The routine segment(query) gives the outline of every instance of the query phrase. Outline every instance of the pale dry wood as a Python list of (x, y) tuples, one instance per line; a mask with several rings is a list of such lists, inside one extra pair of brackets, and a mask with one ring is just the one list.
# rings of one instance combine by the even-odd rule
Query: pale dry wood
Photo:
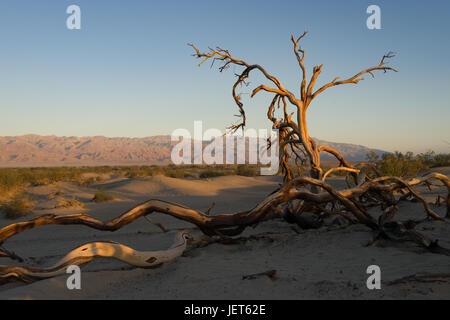
[(31, 282), (38, 280), (54, 277), (66, 273), (67, 267), (71, 265), (83, 266), (94, 259), (99, 257), (106, 258), (113, 258), (126, 263), (132, 266), (144, 268), (147, 267), (154, 267), (173, 260), (182, 255), (187, 245), (188, 240), (192, 239), (191, 234), (184, 232), (177, 232), (173, 245), (168, 250), (152, 251), (138, 251), (117, 242), (106, 241), (86, 243), (71, 251), (54, 265), (48, 268), (38, 268), (23, 266), (4, 266), (0, 265), (0, 284), (16, 281)]
[[(241, 233), (246, 227), (257, 224), (263, 220), (280, 206), (296, 199), (303, 200), (311, 204), (319, 205), (337, 201), (350, 212), (351, 212), (358, 221), (374, 230), (380, 229), (378, 224), (355, 199), (371, 192), (392, 192), (407, 187), (422, 202), (428, 215), (432, 218), (442, 220), (439, 216), (430, 209), (427, 203), (412, 187), (433, 179), (437, 179), (446, 186), (448, 192), (450, 192), (450, 180), (445, 176), (438, 173), (432, 173), (424, 177), (405, 181), (397, 177), (382, 177), (367, 181), (353, 188), (338, 191), (323, 181), (306, 177), (300, 177), (292, 180), (270, 195), (252, 209), (233, 213), (224, 213), (212, 215), (175, 203), (153, 199), (140, 204), (116, 218), (106, 222), (100, 221), (87, 214), (55, 215), (43, 215), (28, 221), (15, 223), (0, 229), (0, 244), (3, 244), (6, 240), (15, 235), (30, 229), (46, 225), (84, 225), (98, 230), (109, 231), (115, 231), (143, 216), (156, 212), (167, 214), (184, 221), (194, 224), (206, 235), (232, 236)], [(321, 188), (325, 192), (313, 193), (305, 188), (311, 185)], [(447, 193), (447, 213), (450, 206), (449, 193)], [(6, 257), (11, 256), (0, 248), (2, 255)]]
[(329, 175), (334, 172), (339, 171), (345, 171), (355, 173), (359, 173), (360, 171), (361, 170), (351, 168), (343, 167), (335, 167), (330, 169), (323, 175), (322, 180), (323, 181), (325, 181), (328, 175)]
[[(300, 40), (306, 35), (305, 31), (298, 39), (291, 36), (295, 56), (302, 72), (302, 79), (300, 87), (300, 99), (286, 89), (278, 79), (258, 64), (250, 64), (231, 55), (229, 51), (219, 47), (215, 49), (209, 48), (209, 53), (201, 53), (193, 44), (194, 56), (202, 60), (199, 65), (210, 59), (214, 62), (221, 62), (220, 73), (232, 65), (243, 67), (243, 71), (237, 74), (237, 81), (233, 84), (232, 95), (238, 107), (242, 121), (230, 127), (235, 130), (245, 127), (246, 117), (241, 95), (237, 93), (238, 86), (249, 84), (248, 79), (252, 71), (259, 71), (270, 82), (270, 86), (262, 84), (253, 89), (251, 98), (261, 91), (275, 94), (266, 114), (275, 129), (279, 129), (280, 163), (285, 175), (285, 183), (252, 209), (232, 213), (210, 214), (211, 206), (207, 211), (203, 212), (175, 203), (153, 199), (140, 204), (116, 218), (105, 222), (98, 220), (87, 214), (57, 215), (44, 215), (31, 220), (12, 224), (0, 229), (0, 245), (13, 236), (27, 230), (46, 225), (84, 225), (98, 230), (115, 231), (139, 218), (155, 212), (159, 212), (196, 225), (203, 233), (209, 236), (217, 235), (223, 238), (240, 234), (249, 226), (254, 226), (266, 219), (279, 216), (278, 213), (288, 211), (293, 215), (297, 215), (293, 221), (303, 221), (297, 216), (304, 212), (338, 214), (343, 216), (353, 223), (364, 224), (376, 233), (375, 239), (382, 236), (392, 240), (403, 241), (412, 241), (424, 247), (431, 252), (449, 255), (450, 251), (439, 246), (437, 242), (412, 229), (411, 223), (393, 220), (396, 210), (393, 192), (405, 192), (421, 201), (429, 218), (440, 220), (444, 219), (433, 211), (423, 197), (413, 187), (420, 184), (430, 185), (430, 179), (437, 179), (447, 188), (447, 217), (450, 217), (450, 182), (446, 176), (436, 173), (430, 174), (424, 177), (407, 180), (396, 177), (383, 177), (373, 168), (378, 177), (371, 179), (367, 174), (368, 168), (355, 168), (336, 150), (327, 146), (319, 145), (309, 136), (306, 119), (306, 112), (313, 99), (328, 88), (343, 84), (355, 84), (362, 80), (362, 75), (369, 74), (374, 78), (374, 71), (397, 71), (385, 65), (386, 59), (394, 56), (391, 52), (384, 56), (379, 65), (364, 70), (345, 80), (338, 81), (339, 77), (315, 91), (314, 87), (324, 65), (315, 66), (309, 83), (306, 82), (305, 52), (300, 45)], [(150, 258), (140, 265), (142, 261), (132, 249), (121, 245), (104, 242), (91, 244), (87, 244), (74, 250), (58, 265), (51, 268), (50, 274), (69, 261), (82, 264), (93, 259), (96, 255), (114, 257), (138, 266), (148, 266), (156, 261)], [(354, 186), (344, 190), (337, 190), (325, 182), (326, 177), (331, 173), (340, 170), (349, 172), (354, 177)], [(294, 178), (291, 172), (290, 149), (295, 156), (295, 162), (309, 160), (310, 176)], [(331, 153), (340, 163), (340, 167), (331, 169), (324, 174), (320, 166), (320, 152)], [(385, 210), (377, 222), (367, 211), (367, 204), (374, 201)], [(19, 258), (12, 252), (0, 247), (0, 257)], [(33, 268), (15, 267), (23, 274), (36, 275)], [(279, 108), (282, 112), (282, 117), (278, 119), (275, 113)], [(288, 111), (288, 102), (294, 107), (294, 112)], [(120, 250), (127, 253), (123, 256), (113, 253)], [(137, 253), (139, 257), (147, 257), (147, 254)], [(163, 225), (155, 224), (165, 232)], [(327, 208), (328, 203), (332, 205), (332, 210)]]
[[(378, 221), (368, 214), (363, 204), (358, 200), (370, 193), (394, 192), (405, 188), (423, 203), (427, 215), (432, 218), (442, 220), (442, 218), (432, 211), (425, 200), (412, 187), (421, 184), (425, 184), (434, 178), (447, 187), (447, 215), (450, 208), (450, 180), (444, 174), (432, 173), (427, 176), (406, 181), (397, 177), (381, 177), (365, 181), (353, 188), (339, 191), (323, 181), (307, 177), (293, 179), (271, 194), (251, 210), (227, 214), (209, 215), (209, 208), (206, 213), (174, 203), (153, 199), (136, 206), (118, 217), (106, 222), (98, 220), (87, 214), (58, 215), (44, 215), (28, 221), (15, 223), (0, 229), (0, 244), (4, 243), (7, 239), (24, 231), (46, 225), (84, 225), (98, 230), (115, 231), (141, 217), (154, 212), (160, 212), (194, 224), (206, 235), (233, 236), (241, 233), (248, 226), (257, 224), (272, 216), (277, 217), (273, 213), (279, 211), (280, 205), (288, 205), (295, 200), (300, 200), (297, 209), (336, 213), (348, 218), (351, 222), (364, 224), (376, 233), (374, 240), (383, 237), (397, 241), (412, 241), (433, 253), (450, 255), (450, 250), (440, 247), (436, 241), (412, 229), (411, 223), (392, 220), (396, 211), (395, 205), (388, 207)], [(141, 253), (117, 243), (97, 242), (84, 245), (74, 250), (54, 266), (45, 270), (30, 267), (10, 266), (0, 266), (0, 272), (3, 276), (4, 282), (8, 282), (12, 279), (19, 279), (26, 281), (58, 274), (69, 264), (83, 264), (97, 257), (113, 257), (136, 266), (145, 267), (168, 261), (181, 254), (185, 247), (185, 241), (182, 248), (177, 245), (168, 251)], [(0, 257), (18, 258), (12, 252), (0, 247)], [(328, 203), (339, 203), (341, 207), (333, 212), (325, 208)], [(325, 191), (318, 193), (310, 192), (307, 187), (313, 185)], [(188, 233), (180, 233), (184, 240), (188, 239)], [(294, 219), (295, 222), (303, 219)]]

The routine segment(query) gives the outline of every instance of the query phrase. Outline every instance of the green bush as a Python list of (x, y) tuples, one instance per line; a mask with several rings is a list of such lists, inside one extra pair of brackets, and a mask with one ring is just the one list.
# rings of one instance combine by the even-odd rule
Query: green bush
[(14, 189), (23, 185), (24, 183), (24, 179), (17, 174), (17, 172), (10, 169), (0, 169), (0, 187), (1, 191), (10, 191)]
[(376, 166), (383, 174), (388, 176), (407, 177), (412, 177), (416, 176), (419, 172), (427, 169), (428, 168), (425, 164), (422, 157), (418, 156), (416, 158), (412, 152), (407, 152), (404, 154), (400, 152), (396, 151), (395, 153), (384, 153), (381, 158), (381, 160), (376, 160), (379, 158), (368, 155), (367, 157), (370, 161), (374, 162)]
[(155, 167), (143, 166), (134, 166), (132, 167), (126, 167), (125, 170), (125, 175), (129, 178), (134, 178), (151, 176), (155, 175), (157, 171)]
[(210, 169), (206, 169), (206, 170), (200, 173), (199, 177), (202, 178), (208, 178), (222, 176), (226, 175), (226, 173), (222, 171)]
[(96, 178), (92, 177), (90, 177), (88, 178), (83, 180), (80, 185), (85, 187), (89, 187), (92, 184), (96, 182)]
[(126, 172), (126, 176), (131, 179), (135, 178), (140, 177), (139, 171), (137, 170), (130, 170)]
[(60, 168), (6, 168), (0, 169), (0, 190), (7, 191), (16, 189), (16, 188), (31, 184), (32, 185), (44, 185), (54, 183), (60, 181), (80, 181), (82, 172), (88, 172), (88, 169), (72, 168), (67, 168), (64, 167)]
[(419, 154), (418, 156), (423, 162), (426, 165), (431, 168), (437, 167), (450, 166), (450, 154), (436, 154), (432, 151), (428, 151), (430, 152)]
[(6, 201), (0, 206), (0, 210), (2, 211), (6, 218), (10, 219), (14, 219), (25, 216), (32, 211), (34, 207), (34, 203), (30, 199), (30, 198), (22, 194), (18, 194), (8, 201)]
[[(206, 165), (189, 165), (177, 166), (173, 165), (163, 166), (153, 166), (115, 166), (111, 167), (107, 166), (97, 167), (79, 167), (13, 168), (0, 168), (0, 192), (16, 192), (19, 188), (31, 185), (40, 185), (53, 184), (62, 181), (78, 183), (79, 185), (89, 187), (92, 183), (104, 181), (100, 175), (110, 173), (119, 174), (123, 174), (130, 178), (134, 178), (161, 175), (177, 178), (199, 177), (204, 178), (225, 175), (236, 174), (246, 176), (254, 176), (259, 174), (258, 166), (254, 165), (216, 165), (212, 166)], [(88, 178), (84, 178), (83, 175), (88, 173), (93, 173), (100, 176)]]
[(98, 203), (110, 201), (112, 201), (116, 199), (114, 195), (108, 193), (104, 190), (100, 190), (96, 192), (92, 200), (93, 202)]
[(179, 168), (174, 168), (176, 169), (167, 169), (164, 171), (164, 175), (169, 177), (176, 178), (182, 178), (193, 177), (193, 175), (187, 172), (183, 169)]
[(250, 166), (248, 165), (242, 164), (237, 166), (236, 174), (242, 176), (255, 176), (259, 175), (259, 171), (257, 167)]
[(367, 161), (372, 162), (378, 161), (379, 157), (374, 151), (372, 151), (368, 153), (367, 152), (366, 157)]

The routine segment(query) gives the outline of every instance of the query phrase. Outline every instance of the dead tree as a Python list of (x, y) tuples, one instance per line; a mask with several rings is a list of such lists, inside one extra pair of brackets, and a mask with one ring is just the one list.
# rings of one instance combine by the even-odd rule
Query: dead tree
[[(450, 256), (450, 250), (440, 246), (436, 241), (413, 229), (416, 225), (427, 219), (443, 221), (450, 216), (450, 178), (436, 172), (423, 177), (406, 180), (398, 177), (384, 176), (373, 167), (369, 166), (354, 167), (349, 163), (335, 150), (326, 146), (318, 146), (308, 134), (306, 119), (306, 111), (314, 98), (327, 89), (336, 85), (360, 82), (364, 73), (373, 76), (376, 70), (387, 71), (395, 69), (385, 66), (385, 60), (393, 56), (392, 52), (385, 55), (377, 66), (364, 70), (345, 80), (336, 79), (314, 91), (314, 85), (322, 69), (322, 65), (315, 67), (311, 79), (307, 85), (305, 64), (305, 52), (299, 45), (300, 40), (305, 36), (306, 32), (296, 39), (292, 37), (293, 49), (303, 75), (303, 79), (300, 88), (300, 99), (296, 97), (282, 85), (280, 81), (259, 65), (251, 64), (231, 56), (230, 52), (221, 48), (211, 49), (209, 53), (202, 53), (192, 45), (195, 51), (195, 56), (202, 59), (201, 64), (209, 59), (223, 63), (218, 70), (222, 71), (231, 65), (243, 66), (244, 70), (239, 74), (232, 91), (233, 97), (240, 111), (242, 121), (231, 128), (236, 130), (245, 126), (246, 117), (241, 99), (236, 90), (239, 85), (246, 83), (251, 71), (258, 70), (272, 83), (272, 87), (261, 85), (253, 90), (252, 97), (261, 90), (275, 95), (268, 109), (268, 117), (273, 123), (274, 128), (280, 129), (281, 164), (285, 173), (285, 182), (256, 206), (250, 209), (231, 213), (210, 214), (211, 207), (204, 212), (175, 203), (154, 199), (144, 202), (109, 221), (101, 221), (87, 214), (53, 215), (43, 215), (30, 220), (11, 224), (0, 229), (0, 257), (23, 261), (19, 255), (4, 247), (5, 242), (12, 237), (25, 231), (45, 225), (82, 225), (102, 231), (115, 231), (131, 223), (137, 219), (155, 212), (163, 213), (195, 225), (207, 236), (225, 238), (240, 235), (248, 226), (254, 226), (268, 219), (281, 217), (290, 222), (305, 226), (302, 214), (309, 211), (320, 218), (326, 215), (339, 215), (352, 224), (363, 224), (373, 232), (373, 243), (381, 238), (397, 241), (407, 241), (414, 242), (430, 252)], [(145, 267), (165, 262), (178, 257), (186, 247), (188, 240), (193, 241), (188, 233), (180, 233), (176, 244), (167, 250), (155, 252), (138, 252), (121, 244), (97, 243), (85, 244), (72, 251), (53, 267), (44, 269), (22, 266), (0, 266), (0, 284), (18, 280), (28, 282), (59, 274), (69, 261), (80, 265), (88, 262), (97, 256), (116, 258), (135, 266)], [(419, 185), (431, 186), (431, 181), (437, 181), (447, 189), (447, 195), (443, 198), (446, 205), (446, 217), (442, 217), (433, 211), (426, 199), (414, 188)], [(422, 203), (426, 215), (423, 220), (413, 221), (396, 219), (399, 202), (412, 198)], [(310, 164), (310, 177), (292, 177), (290, 168), (288, 147), (292, 151), (296, 160), (307, 160)], [(336, 171), (344, 171), (351, 175), (348, 189), (337, 190), (325, 181), (328, 175)], [(330, 153), (339, 160), (340, 166), (323, 173), (320, 167), (320, 155), (322, 151)], [(382, 213), (377, 220), (370, 214), (368, 209), (374, 206), (381, 207)], [(296, 121), (292, 120), (293, 113), (287, 111), (288, 102), (296, 108)], [(275, 108), (282, 108), (283, 115), (281, 119), (275, 118)], [(162, 230), (167, 230), (159, 225)]]
[[(374, 77), (374, 71), (397, 71), (390, 67), (386, 66), (387, 59), (394, 57), (394, 53), (390, 52), (383, 56), (378, 65), (366, 69), (345, 80), (339, 80), (339, 77), (317, 89), (315, 87), (316, 82), (322, 70), (323, 64), (315, 67), (308, 83), (307, 72), (304, 62), (305, 58), (305, 50), (301, 47), (300, 42), (307, 33), (305, 32), (297, 38), (291, 36), (294, 53), (301, 71), (302, 78), (299, 90), (299, 97), (284, 87), (280, 80), (271, 74), (264, 68), (257, 64), (252, 64), (232, 56), (229, 50), (218, 47), (214, 49), (209, 48), (209, 52), (201, 53), (193, 44), (189, 44), (195, 51), (194, 56), (202, 60), (198, 66), (209, 60), (213, 61), (211, 67), (216, 61), (221, 63), (219, 69), (220, 73), (233, 65), (242, 67), (243, 71), (236, 75), (237, 79), (232, 88), (232, 94), (240, 112), (241, 122), (230, 127), (233, 131), (246, 126), (246, 116), (240, 93), (239, 95), (236, 90), (240, 85), (245, 84), (252, 71), (259, 71), (273, 86), (261, 84), (252, 91), (251, 97), (255, 96), (258, 92), (263, 91), (273, 94), (273, 98), (268, 108), (267, 117), (273, 124), (273, 129), (279, 129), (279, 147), (280, 161), (286, 182), (293, 178), (290, 161), (291, 155), (293, 155), (296, 163), (305, 161), (309, 162), (310, 172), (310, 178), (321, 179), (323, 174), (320, 164), (320, 152), (328, 152), (335, 157), (343, 167), (353, 169), (352, 165), (336, 150), (328, 146), (318, 144), (309, 136), (306, 118), (307, 111), (312, 101), (320, 94), (329, 88), (344, 84), (355, 84), (364, 79), (363, 76), (367, 74)], [(282, 109), (282, 117), (276, 117), (275, 109)], [(290, 113), (288, 109), (289, 105), (294, 107), (294, 112)]]

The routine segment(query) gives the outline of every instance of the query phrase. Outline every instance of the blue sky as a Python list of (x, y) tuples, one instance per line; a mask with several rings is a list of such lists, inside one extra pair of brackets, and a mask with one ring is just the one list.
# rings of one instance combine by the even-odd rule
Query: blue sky
[[(0, 135), (19, 135), (31, 133), (44, 135), (85, 136), (97, 135), (139, 137), (170, 133), (177, 128), (192, 130), (194, 120), (203, 120), (204, 127), (224, 129), (235, 121), (236, 107), (231, 96), (231, 87), (234, 81), (233, 69), (220, 73), (206, 65), (199, 68), (187, 43), (192, 41), (201, 49), (217, 45), (230, 49), (232, 54), (249, 62), (261, 64), (293, 92), (298, 92), (300, 74), (291, 46), (290, 35), (309, 31), (302, 44), (306, 52), (306, 64), (310, 72), (314, 65), (324, 64), (317, 86), (330, 81), (337, 76), (349, 77), (362, 69), (378, 64), (382, 55), (390, 50), (398, 53), (391, 63), (399, 73), (381, 73), (356, 85), (346, 85), (329, 89), (313, 102), (309, 110), (309, 135), (326, 140), (359, 144), (391, 151), (400, 150), (450, 152), (450, 140), (450, 46), (449, 42), (450, 18), (450, 1), (445, 1), (254, 1), (250, 0), (206, 1), (75, 1), (51, 0), (42, 1), (4, 0), (0, 4)], [(260, 94), (251, 100), (244, 96), (250, 128), (265, 128), (271, 125), (265, 117), (270, 95)], [(66, 25), (66, 9), (71, 3), (81, 7), (81, 30), (67, 30)], [(381, 7), (381, 30), (369, 30), (366, 26), (366, 9), (371, 3)], [(256, 75), (250, 81), (257, 86), (261, 78)]]

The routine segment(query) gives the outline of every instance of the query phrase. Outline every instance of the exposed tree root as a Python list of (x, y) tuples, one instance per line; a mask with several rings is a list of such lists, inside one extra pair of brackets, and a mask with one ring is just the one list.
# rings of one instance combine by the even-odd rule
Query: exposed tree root
[(0, 284), (16, 281), (20, 281), (28, 283), (38, 280), (49, 278), (66, 273), (66, 268), (70, 265), (76, 265), (80, 266), (84, 265), (98, 257), (106, 257), (116, 259), (137, 267), (153, 267), (170, 261), (180, 256), (185, 250), (187, 243), (192, 238), (187, 232), (180, 232), (176, 234), (175, 242), (169, 249), (160, 251), (137, 251), (120, 243), (103, 241), (87, 243), (75, 249), (70, 252), (53, 266), (45, 269), (21, 266), (0, 266)]
[(410, 241), (415, 243), (424, 248), (428, 251), (432, 253), (445, 255), (450, 257), (450, 250), (442, 247), (438, 244), (438, 240), (432, 240), (427, 236), (417, 231), (413, 230), (415, 224), (408, 224), (408, 222), (393, 221), (391, 222), (386, 222), (380, 226), (381, 231), (375, 236), (375, 240), (380, 237), (383, 237), (395, 241)]
[[(427, 203), (412, 187), (434, 178), (440, 180), (450, 192), (450, 180), (444, 175), (437, 173), (433, 173), (419, 179), (414, 179), (407, 182), (397, 177), (382, 177), (367, 181), (353, 188), (338, 191), (325, 182), (307, 177), (296, 178), (283, 186), (278, 190), (270, 195), (251, 210), (227, 214), (208, 215), (198, 210), (192, 209), (176, 203), (153, 199), (140, 204), (116, 218), (106, 222), (98, 220), (87, 214), (74, 214), (61, 216), (50, 214), (40, 216), (31, 220), (12, 224), (0, 229), (0, 246), (12, 236), (33, 228), (46, 225), (84, 225), (101, 231), (115, 231), (127, 225), (140, 217), (156, 212), (163, 213), (196, 225), (207, 235), (221, 235), (230, 236), (239, 234), (248, 226), (256, 224), (263, 220), (268, 214), (279, 206), (295, 199), (303, 200), (310, 205), (324, 205), (334, 202), (339, 203), (360, 222), (375, 230), (379, 230), (379, 223), (367, 213), (363, 206), (354, 200), (372, 192), (387, 192), (391, 193), (406, 187), (417, 197), (421, 200), (429, 217), (441, 220), (443, 219), (430, 209)], [(304, 187), (308, 185), (315, 185), (327, 191), (316, 194), (309, 191)], [(450, 205), (449, 194), (447, 194), (447, 215)], [(3, 256), (11, 255), (0, 248)], [(387, 184), (389, 180), (394, 182)]]
[[(440, 247), (436, 241), (414, 230), (415, 223), (410, 221), (404, 222), (392, 220), (397, 212), (393, 194), (405, 190), (422, 203), (429, 219), (444, 220), (431, 209), (426, 201), (413, 187), (420, 184), (428, 183), (432, 178), (440, 181), (447, 189), (447, 216), (450, 208), (450, 180), (444, 175), (437, 173), (432, 173), (426, 176), (406, 181), (397, 177), (380, 177), (373, 179), (365, 177), (355, 187), (339, 191), (324, 181), (307, 177), (300, 177), (290, 181), (268, 196), (260, 203), (250, 210), (228, 214), (224, 213), (213, 215), (193, 209), (174, 203), (153, 199), (140, 204), (116, 218), (106, 222), (98, 220), (87, 214), (57, 215), (43, 215), (28, 221), (12, 224), (0, 229), (0, 245), (13, 236), (30, 229), (46, 225), (84, 225), (98, 230), (109, 231), (115, 231), (138, 219), (154, 212), (158, 212), (170, 215), (176, 218), (196, 225), (205, 235), (225, 237), (234, 236), (241, 233), (249, 226), (254, 226), (277, 213), (282, 212), (294, 222), (301, 225), (307, 222), (301, 215), (304, 211), (316, 214), (320, 219), (323, 214), (339, 214), (351, 222), (364, 224), (375, 232), (374, 241), (380, 238), (385, 238), (396, 241), (411, 241), (434, 253), (450, 255), (450, 250)], [(112, 253), (101, 246), (123, 246), (119, 244), (94, 243), (89, 247), (82, 246), (74, 251), (78, 253), (85, 248), (89, 248), (87, 255), (82, 255), (69, 262), (82, 264), (96, 256)], [(24, 274), (33, 275), (35, 271), (50, 274), (56, 271), (60, 272), (64, 262), (46, 271), (31, 269), (24, 267), (9, 267), (12, 274)], [(369, 214), (366, 205), (375, 201), (385, 209), (384, 213), (379, 217), (378, 221)], [(19, 259), (16, 255), (0, 246), (0, 257), (8, 257), (14, 259)], [(317, 193), (308, 190), (312, 185), (324, 191)], [(130, 263), (139, 266), (149, 266), (148, 261), (140, 265), (138, 261)], [(156, 224), (162, 231), (166, 230), (162, 225)]]
[[(1, 246), (9, 238), (27, 230), (46, 225), (82, 225), (102, 231), (115, 231), (140, 218), (155, 212), (166, 214), (195, 225), (207, 236), (219, 236), (223, 238), (240, 234), (249, 226), (254, 226), (265, 220), (282, 215), (286, 220), (307, 228), (320, 226), (324, 215), (338, 214), (352, 223), (361, 223), (375, 232), (374, 241), (381, 237), (397, 241), (412, 241), (434, 253), (449, 255), (449, 250), (439, 246), (437, 242), (414, 230), (415, 223), (394, 221), (397, 203), (411, 197), (421, 202), (425, 210), (427, 219), (445, 220), (431, 209), (427, 201), (412, 187), (422, 184), (431, 185), (430, 179), (435, 179), (447, 187), (447, 196), (445, 201), (447, 208), (446, 218), (450, 218), (450, 180), (444, 175), (436, 173), (407, 181), (397, 177), (382, 177), (375, 167), (355, 167), (344, 159), (338, 151), (328, 146), (320, 145), (309, 136), (307, 125), (307, 111), (314, 99), (327, 89), (344, 84), (356, 84), (363, 80), (363, 76), (374, 76), (375, 72), (397, 71), (386, 64), (395, 55), (391, 52), (385, 54), (377, 65), (362, 70), (345, 80), (338, 77), (318, 88), (314, 87), (324, 65), (315, 66), (312, 71), (311, 81), (307, 82), (307, 73), (304, 61), (305, 51), (299, 42), (308, 33), (304, 33), (298, 37), (291, 36), (294, 53), (301, 71), (300, 97), (296, 97), (294, 93), (286, 89), (280, 81), (260, 65), (248, 63), (231, 55), (230, 51), (219, 47), (202, 54), (193, 44), (194, 56), (201, 60), (200, 65), (207, 61), (222, 63), (218, 70), (222, 72), (232, 65), (242, 69), (236, 74), (237, 79), (232, 88), (232, 96), (240, 112), (241, 122), (231, 126), (231, 130), (237, 130), (246, 126), (246, 116), (241, 96), (236, 89), (241, 85), (248, 85), (247, 81), (251, 73), (260, 72), (270, 86), (262, 84), (252, 90), (251, 97), (262, 91), (274, 95), (268, 108), (267, 117), (273, 123), (272, 127), (279, 130), (279, 145), (281, 169), (284, 174), (284, 184), (255, 207), (246, 211), (210, 215), (211, 207), (204, 212), (173, 203), (156, 199), (152, 199), (137, 206), (110, 221), (103, 222), (87, 214), (57, 215), (43, 215), (31, 220), (12, 224), (0, 229), (0, 256), (20, 260), (17, 255)], [(124, 261), (139, 266), (148, 266), (157, 263), (160, 259), (153, 261), (147, 253), (140, 253), (119, 244), (99, 242), (78, 247), (52, 269), (37, 269), (25, 267), (2, 267), (6, 278), (19, 278), (25, 281), (34, 279), (37, 275), (45, 277), (59, 274), (69, 262), (82, 264), (92, 260), (95, 256), (109, 256), (121, 259), (117, 254), (121, 250), (129, 252)], [(325, 182), (328, 175), (336, 171), (344, 171), (348, 173), (347, 178), (348, 190), (337, 190)], [(293, 178), (289, 160), (294, 154), (295, 164), (309, 162), (310, 177)], [(340, 162), (340, 168), (333, 168), (324, 174), (320, 164), (320, 156), (321, 152), (328, 152)], [(368, 213), (368, 207), (379, 206), (385, 211), (378, 220)], [(317, 219), (308, 219), (302, 214), (306, 212), (317, 215)], [(367, 175), (369, 169), (376, 173), (376, 178), (372, 178)], [(149, 220), (164, 232), (168, 230), (161, 225)], [(395, 194), (404, 194), (396, 201)], [(180, 247), (173, 248), (179, 254)], [(187, 245), (183, 241), (182, 250)], [(287, 108), (293, 106), (293, 112)], [(438, 197), (437, 204), (442, 203)]]

